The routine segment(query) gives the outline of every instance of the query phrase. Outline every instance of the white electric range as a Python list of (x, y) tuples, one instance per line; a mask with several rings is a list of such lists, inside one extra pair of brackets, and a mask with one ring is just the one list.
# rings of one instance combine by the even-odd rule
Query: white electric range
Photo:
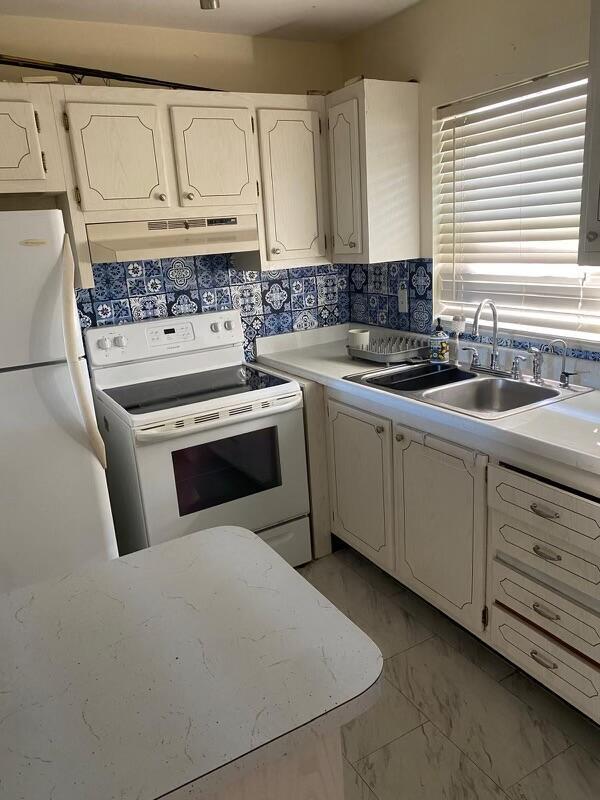
[(121, 555), (217, 525), (239, 525), (255, 531), (294, 566), (311, 560), (307, 474), (301, 389), (297, 382), (255, 368), (244, 361), (242, 328), (239, 311), (224, 311), (86, 330), (85, 336), (89, 357), (99, 426), (107, 448), (109, 489)]

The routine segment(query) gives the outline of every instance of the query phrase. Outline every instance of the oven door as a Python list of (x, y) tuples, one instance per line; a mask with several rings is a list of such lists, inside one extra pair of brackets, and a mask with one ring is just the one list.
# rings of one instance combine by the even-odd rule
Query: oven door
[(249, 415), (203, 431), (185, 433), (174, 431), (171, 435), (159, 434), (136, 445), (136, 454), (149, 546), (207, 528), (224, 525), (238, 525), (256, 532), (309, 513), (309, 504), (302, 407), (291, 410), (269, 413), (254, 419)]

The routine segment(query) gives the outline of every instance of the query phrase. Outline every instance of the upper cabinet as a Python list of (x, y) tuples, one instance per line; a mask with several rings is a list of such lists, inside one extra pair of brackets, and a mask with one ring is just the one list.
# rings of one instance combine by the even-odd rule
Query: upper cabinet
[(59, 191), (64, 189), (64, 180), (61, 161), (59, 155), (55, 120), (52, 111), (49, 92), (47, 86), (5, 85), (0, 84), (0, 193), (19, 192)]
[(319, 113), (313, 110), (261, 109), (258, 113), (264, 212), (266, 260), (280, 268), (290, 262), (303, 263), (324, 259), (327, 249), (326, 243), (322, 153), (321, 149), (322, 129)]
[(82, 210), (89, 211), (124, 209), (142, 209), (164, 207), (171, 204), (166, 185), (162, 140), (156, 105), (82, 103), (76, 102), (65, 105)]
[(578, 263), (584, 265), (600, 265), (600, 49), (597, 45), (600, 41), (600, 6), (596, 3), (592, 3), (589, 59), (590, 59), (584, 159), (582, 200), (579, 235), (579, 246)]
[(170, 110), (178, 181), (180, 193), (178, 204), (185, 206), (201, 206), (256, 203), (258, 188), (255, 174), (252, 137), (253, 122), (250, 110), (241, 108), (197, 107), (184, 107), (172, 106)]
[(374, 263), (418, 257), (419, 252), (418, 84), (370, 80), (361, 80), (327, 96), (333, 250), (333, 260), (358, 263)]

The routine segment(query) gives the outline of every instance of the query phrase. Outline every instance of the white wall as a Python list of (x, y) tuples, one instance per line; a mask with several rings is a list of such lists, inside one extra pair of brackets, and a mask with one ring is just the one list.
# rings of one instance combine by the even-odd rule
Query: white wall
[(352, 37), (342, 44), (344, 79), (361, 73), (367, 77), (392, 80), (417, 79), (421, 84), (420, 139), (421, 214), (421, 256), (432, 256), (431, 125), (433, 107), (470, 96), (587, 60), (590, 0), (422, 0), (417, 4), (387, 21)]
[[(0, 16), (0, 52), (28, 58), (65, 63), (136, 74), (226, 90), (261, 92), (303, 93), (310, 89), (325, 90), (338, 88), (341, 84), (341, 51), (337, 44), (304, 42), (138, 26), (10, 16)], [(40, 74), (35, 71), (0, 67), (0, 80), (19, 80), (22, 74)]]

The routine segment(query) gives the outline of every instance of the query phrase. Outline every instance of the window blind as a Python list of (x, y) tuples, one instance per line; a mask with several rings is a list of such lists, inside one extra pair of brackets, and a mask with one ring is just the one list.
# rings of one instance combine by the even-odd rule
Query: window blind
[(438, 109), (434, 127), (434, 188), (435, 254), (439, 314), (461, 314), (471, 319), (478, 303), (487, 296), (497, 303), (502, 329), (542, 335), (562, 333), (572, 339), (600, 342), (600, 268), (577, 266), (577, 260), (588, 71), (579, 68), (472, 100)]

